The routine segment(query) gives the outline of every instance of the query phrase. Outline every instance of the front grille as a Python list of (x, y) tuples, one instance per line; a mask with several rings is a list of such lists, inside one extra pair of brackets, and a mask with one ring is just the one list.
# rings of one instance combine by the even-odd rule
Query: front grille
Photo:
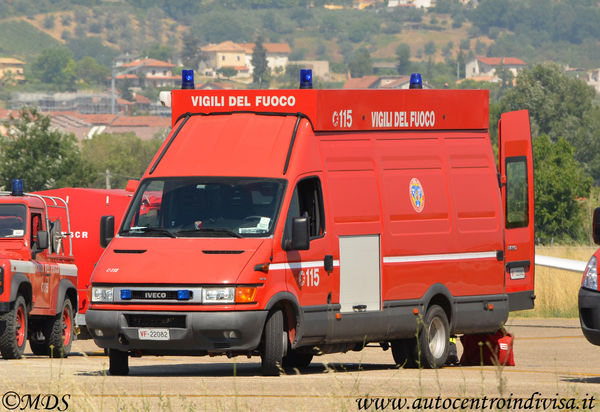
[(152, 327), (175, 328), (186, 328), (186, 315), (157, 315), (135, 314), (129, 314), (125, 316), (126, 320), (129, 327)]
[[(178, 290), (160, 291), (132, 290), (132, 299), (137, 300), (178, 300)], [(190, 300), (193, 296), (193, 294), (190, 290)]]

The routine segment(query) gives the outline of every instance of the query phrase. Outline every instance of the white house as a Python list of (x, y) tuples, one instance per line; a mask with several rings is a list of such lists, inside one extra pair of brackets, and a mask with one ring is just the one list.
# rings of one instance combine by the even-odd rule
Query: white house
[(526, 67), (526, 63), (521, 59), (513, 57), (486, 57), (478, 56), (467, 62), (465, 74), (466, 78), (481, 79), (492, 81), (500, 81), (496, 74), (496, 70), (500, 67), (507, 69), (516, 77), (520, 71)]

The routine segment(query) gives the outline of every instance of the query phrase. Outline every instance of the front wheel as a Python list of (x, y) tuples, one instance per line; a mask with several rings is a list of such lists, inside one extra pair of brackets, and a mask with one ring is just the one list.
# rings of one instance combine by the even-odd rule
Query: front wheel
[(0, 328), (5, 328), (0, 330), (0, 351), (4, 359), (20, 359), (24, 352), (27, 340), (28, 332), (28, 320), (27, 305), (22, 295), (18, 295), (12, 310), (0, 316)]
[(263, 334), (263, 341), (261, 355), (262, 360), (261, 367), (263, 375), (268, 376), (279, 376), (284, 354), (284, 331), (283, 314), (281, 310), (276, 310), (269, 315), (266, 322)]
[(61, 312), (47, 322), (44, 332), (46, 338), (45, 343), (47, 346), (47, 351), (51, 358), (66, 358), (70, 353), (74, 332), (74, 321), (72, 304), (69, 298), (65, 298)]
[(449, 347), (449, 324), (447, 316), (444, 310), (439, 305), (432, 305), (427, 311), (419, 332), (418, 341), (420, 352), (418, 358), (419, 366), (427, 368), (440, 368), (444, 366), (448, 357)]

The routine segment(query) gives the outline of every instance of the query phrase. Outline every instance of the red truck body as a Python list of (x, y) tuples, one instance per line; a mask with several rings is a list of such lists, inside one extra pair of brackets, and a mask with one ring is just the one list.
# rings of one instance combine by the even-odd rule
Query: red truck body
[[(131, 195), (122, 190), (108, 190), (65, 188), (31, 193), (16, 194), (4, 193), (0, 198), (0, 318), (0, 350), (5, 358), (18, 358), (22, 356), (28, 338), (34, 354), (57, 356), (67, 356), (76, 331), (76, 315), (85, 313), (87, 306), (87, 288), (93, 268), (103, 250), (94, 239), (98, 238), (98, 223), (102, 214), (114, 214), (121, 217)], [(85, 321), (84, 317), (80, 315), (78, 320)]]
[(35, 192), (42, 195), (54, 196), (65, 200), (69, 207), (71, 230), (70, 238), (73, 246), (73, 253), (78, 272), (77, 283), (78, 304), (76, 320), (77, 326), (85, 326), (85, 313), (89, 304), (87, 294), (90, 284), (89, 280), (95, 266), (104, 250), (98, 245), (99, 231), (99, 221), (101, 216), (108, 215), (114, 215), (119, 225), (133, 194), (121, 189), (60, 188), (45, 191)]
[[(279, 374), (279, 365), (305, 366), (315, 353), (356, 350), (368, 342), (379, 342), (385, 349), (391, 344), (395, 362), (434, 367), (444, 365), (448, 354), (448, 335), (497, 331), (511, 311), (533, 307), (533, 164), (527, 111), (503, 114), (500, 125), (500, 174), (497, 169), (488, 132), (488, 91), (434, 90), (280, 90), (216, 91), (176, 90), (172, 93), (173, 129), (146, 172), (119, 231), (100, 260), (92, 276), (92, 304), (85, 318), (97, 344), (110, 350), (110, 373), (128, 373), (128, 354), (261, 354), (264, 374)], [(154, 211), (148, 215), (143, 199), (153, 197)]]

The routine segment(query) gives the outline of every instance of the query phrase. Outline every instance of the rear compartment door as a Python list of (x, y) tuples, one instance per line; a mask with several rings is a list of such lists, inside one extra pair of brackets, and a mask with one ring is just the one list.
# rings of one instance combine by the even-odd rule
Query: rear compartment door
[(509, 297), (509, 310), (518, 310), (534, 308), (534, 193), (532, 147), (528, 110), (521, 110), (502, 114), (499, 126), (500, 170), (502, 185), (502, 199), (504, 207), (505, 243), (505, 290)]

